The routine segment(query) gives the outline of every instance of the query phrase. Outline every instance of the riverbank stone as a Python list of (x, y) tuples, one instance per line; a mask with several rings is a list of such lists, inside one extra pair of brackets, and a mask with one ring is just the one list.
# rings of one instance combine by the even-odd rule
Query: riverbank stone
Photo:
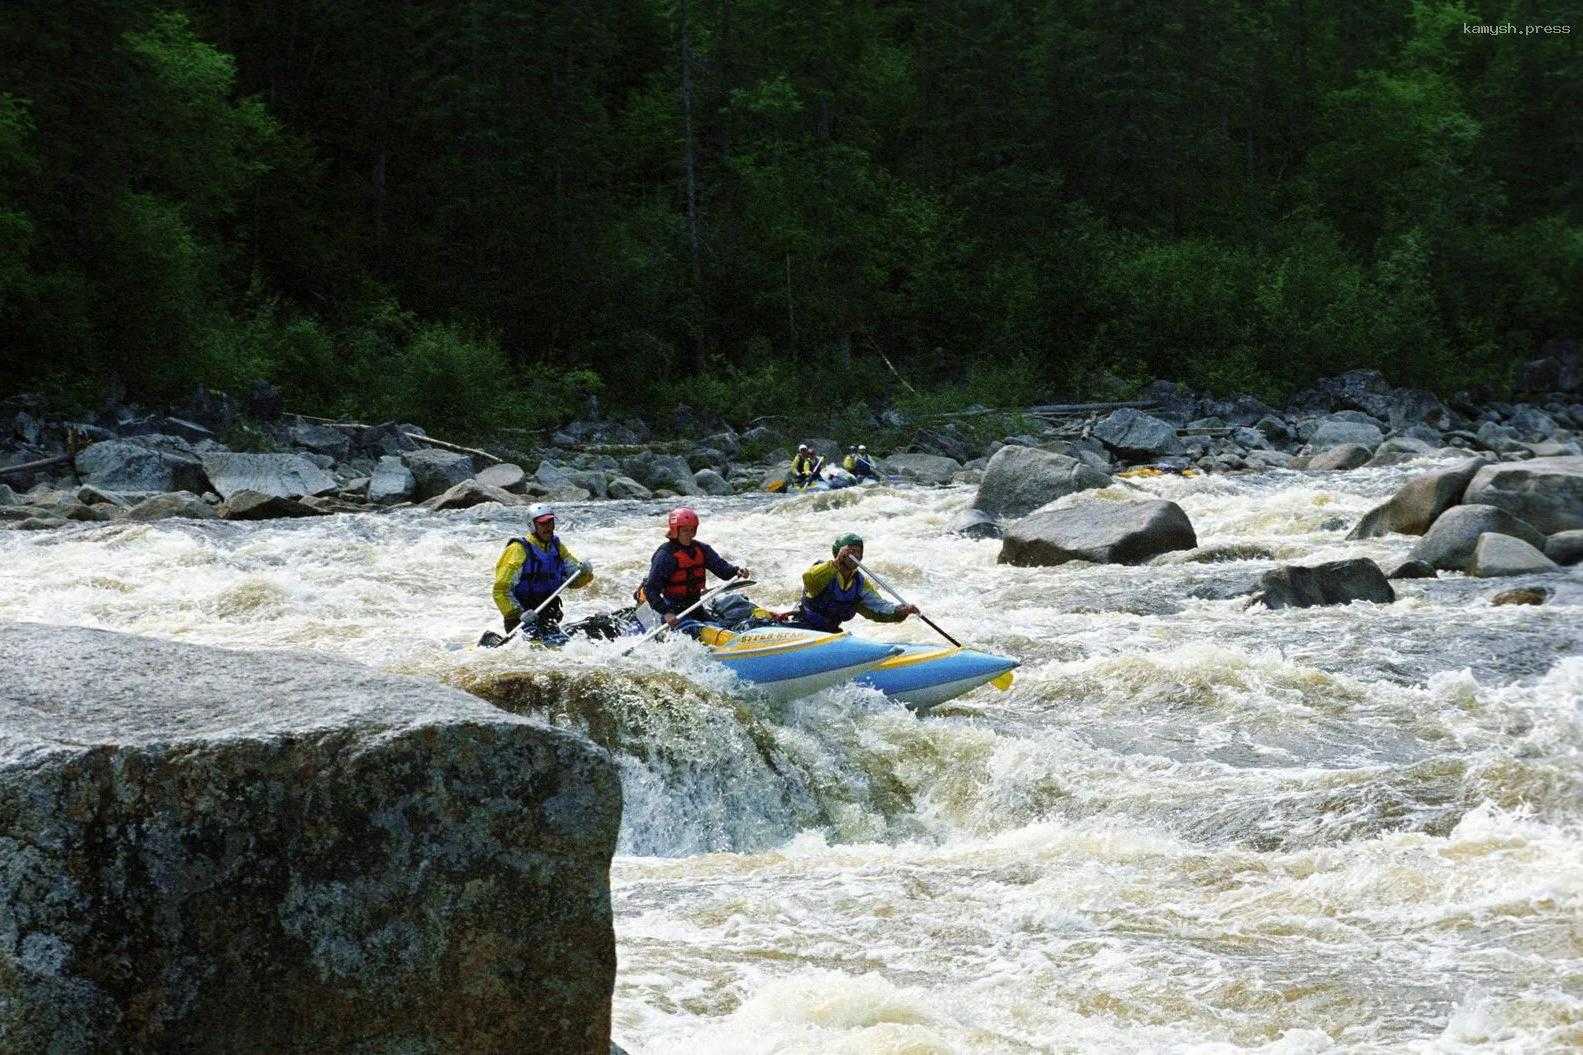
[(1468, 572), (1475, 577), (1486, 578), (1546, 573), (1560, 570), (1559, 566), (1536, 547), (1520, 539), (1494, 533), (1485, 533), (1479, 536)]
[(76, 455), (74, 465), (83, 483), (105, 491), (166, 493), (185, 490), (199, 493), (210, 488), (204, 465), (190, 455), (123, 440), (111, 440), (92, 444)]
[(1461, 501), (1469, 483), (1480, 469), (1488, 463), (1482, 459), (1469, 459), (1451, 468), (1427, 473), (1415, 477), (1402, 486), (1392, 498), (1368, 511), (1347, 536), (1349, 541), (1395, 533), (1423, 535), (1442, 513)]
[(1525, 462), (1491, 464), (1482, 468), (1468, 485), (1463, 501), (1499, 507), (1530, 524), (1539, 531), (1548, 534), (1583, 528), (1583, 456), (1536, 458)]
[(1329, 471), (1342, 471), (1358, 468), (1371, 461), (1372, 453), (1368, 447), (1353, 443), (1342, 443), (1319, 452), (1310, 458), (1307, 468), (1314, 470)]
[(297, 498), (334, 492), (339, 485), (333, 476), (303, 456), (294, 454), (260, 453), (227, 453), (207, 454), (203, 460), (203, 467), (214, 489), (222, 498), (229, 499), (238, 492), (247, 491), (285, 498)]
[(1537, 548), (1544, 547), (1545, 536), (1523, 520), (1493, 505), (1463, 504), (1449, 509), (1439, 517), (1410, 553), (1408, 558), (1422, 561), (1439, 570), (1468, 571), (1480, 536), (1487, 532), (1518, 538)]
[(1007, 445), (997, 450), (986, 465), (973, 506), (995, 517), (1016, 517), (1025, 515), (1061, 497), (1084, 490), (1108, 487), (1113, 483), (1111, 477), (1071, 456), (1015, 445)]
[(903, 452), (888, 456), (882, 460), (883, 467), (919, 483), (931, 486), (949, 484), (955, 473), (961, 470), (962, 464), (957, 459), (939, 454), (915, 452)]
[(1186, 451), (1177, 435), (1175, 425), (1134, 408), (1120, 408), (1113, 411), (1093, 427), (1092, 435), (1101, 442), (1117, 457), (1126, 461), (1147, 461), (1167, 457), (1184, 455)]
[(1547, 539), (1544, 546), (1544, 552), (1547, 557), (1559, 565), (1568, 566), (1583, 562), (1583, 530), (1571, 530), (1556, 533)]
[(1114, 564), (1142, 564), (1163, 553), (1197, 547), (1196, 536), (1186, 513), (1174, 502), (1160, 500), (1141, 502), (1111, 502), (1093, 501), (1066, 508), (1036, 512), (1006, 526), (998, 563), (1026, 566), (1052, 566), (1075, 560)]
[(395, 455), (385, 455), (380, 457), (370, 479), (366, 497), (370, 503), (387, 504), (410, 500), (414, 495), (416, 487), (415, 477), (399, 457)]
[(413, 498), (422, 500), (437, 496), (473, 476), (474, 466), (472, 456), (433, 448), (425, 448), (399, 455), (402, 462), (412, 474), (414, 481)]
[(573, 734), (504, 712), (459, 691), (326, 658), (288, 653), (244, 653), (77, 628), (0, 623), (0, 771), (0, 1049), (10, 1053), (172, 1051), (606, 1053), (616, 958), (607, 877), (620, 819), (620, 783), (609, 754)]
[(125, 512), (124, 519), (137, 522), (149, 522), (171, 518), (206, 520), (218, 519), (218, 513), (200, 497), (189, 492), (176, 492), (151, 496), (139, 502)]

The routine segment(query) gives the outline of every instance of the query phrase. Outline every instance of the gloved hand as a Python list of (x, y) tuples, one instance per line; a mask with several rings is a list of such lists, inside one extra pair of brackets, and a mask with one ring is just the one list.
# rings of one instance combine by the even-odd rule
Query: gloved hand
[(750, 569), (745, 566), (738, 566), (736, 576), (739, 579), (750, 579), (752, 576)]
[(593, 572), (594, 566), (591, 561), (583, 560), (577, 567), (573, 574), (574, 576)]

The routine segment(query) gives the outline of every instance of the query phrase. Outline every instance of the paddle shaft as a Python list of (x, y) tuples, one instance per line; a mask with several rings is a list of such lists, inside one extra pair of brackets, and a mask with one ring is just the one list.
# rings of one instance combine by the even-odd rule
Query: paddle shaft
[[(871, 571), (859, 560), (856, 564), (859, 570), (900, 604), (906, 605), (910, 603), (878, 576)], [(958, 647), (964, 647), (959, 641), (930, 619), (920, 611), (917, 616), (952, 644)]]
[[(538, 605), (529, 615), (535, 617), (564, 591), (583, 570), (583, 564), (574, 565), (572, 572), (551, 595)], [(500, 645), (506, 644), (522, 630), (522, 620), (518, 625), (500, 641)]]
[[(744, 588), (754, 584), (755, 580), (738, 578), (725, 583), (704, 595), (677, 615), (677, 622), (719, 594), (730, 590)], [(620, 650), (617, 654), (623, 655), (667, 629), (669, 625), (662, 620), (660, 625), (647, 632), (637, 641)]]

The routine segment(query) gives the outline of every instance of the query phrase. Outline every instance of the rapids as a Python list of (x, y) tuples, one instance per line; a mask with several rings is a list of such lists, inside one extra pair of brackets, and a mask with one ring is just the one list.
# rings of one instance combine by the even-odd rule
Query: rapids
[[(1490, 595), (1531, 580), (1401, 582), (1396, 605), (1244, 613), (1238, 594), (1277, 562), (1405, 555), (1410, 538), (1342, 542), (1347, 527), (1426, 463), (1385, 469), (1148, 479), (1096, 495), (1126, 501), (1143, 491), (1181, 503), (1204, 545), (1227, 546), (1232, 560), (1137, 567), (1012, 568), (995, 564), (999, 544), (942, 533), (972, 490), (866, 489), (807, 496), (700, 499), (704, 539), (755, 573), (759, 603), (790, 605), (799, 573), (842, 529), (862, 532), (873, 567), (964, 641), (1023, 659), (1011, 692), (983, 688), (919, 721), (872, 692), (848, 687), (780, 706), (744, 693), (690, 641), (660, 642), (618, 659), (613, 644), (578, 641), (564, 651), (465, 648), (497, 623), (487, 584), (503, 538), (521, 532), (520, 511), (488, 506), (443, 516), (413, 511), (248, 524), (170, 521), (0, 534), (0, 619), (94, 626), (244, 649), (308, 649), (461, 686), (502, 706), (582, 730), (617, 754), (626, 808), (612, 879), (620, 957), (614, 1033), (632, 1053), (1257, 1052), (1549, 1052), (1583, 1048), (1583, 569), (1543, 580), (1556, 594), (1544, 607), (1490, 607)], [(569, 616), (624, 604), (662, 533), (659, 503), (606, 502), (561, 507), (562, 536), (597, 568), (594, 586), (566, 595)], [(857, 632), (926, 642), (930, 630), (912, 621)]]

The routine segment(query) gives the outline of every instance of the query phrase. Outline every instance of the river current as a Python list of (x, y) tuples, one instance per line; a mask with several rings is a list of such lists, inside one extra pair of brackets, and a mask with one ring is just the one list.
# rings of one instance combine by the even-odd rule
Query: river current
[[(995, 564), (999, 542), (958, 539), (942, 530), (973, 490), (880, 489), (700, 500), (704, 539), (755, 573), (759, 603), (791, 605), (799, 572), (846, 529), (866, 536), (868, 563), (959, 638), (1023, 660), (1010, 692), (986, 687), (919, 720), (870, 691), (849, 687), (780, 705), (744, 693), (690, 641), (658, 643), (619, 659), (612, 644), (579, 642), (558, 655), (530, 648), (468, 649), (483, 629), (499, 626), (487, 590), (502, 539), (522, 531), (521, 511), (491, 507), (440, 515), (411, 511), (248, 524), (173, 520), (0, 534), (0, 619), (93, 626), (242, 649), (305, 649), (443, 681), (587, 732), (617, 754), (626, 807), (612, 879), (619, 956), (614, 1035), (636, 1055), (1116, 1052), (1545, 1052), (1583, 1049), (1583, 569), (1541, 580), (1556, 592), (1547, 605), (1491, 607), (1493, 593), (1531, 580), (1400, 582), (1395, 605), (1245, 612), (1238, 594), (1276, 563), (1405, 555), (1411, 538), (1342, 542), (1347, 527), (1427, 462), (1380, 470), (1154, 478), (1065, 501), (1132, 500), (1140, 490), (1179, 502), (1224, 561), (1139, 567), (1014, 568)], [(560, 532), (597, 569), (594, 587), (567, 595), (569, 616), (624, 604), (662, 535), (661, 503), (606, 502), (561, 507)], [(933, 632), (917, 621), (853, 628), (874, 637), (927, 641)]]

